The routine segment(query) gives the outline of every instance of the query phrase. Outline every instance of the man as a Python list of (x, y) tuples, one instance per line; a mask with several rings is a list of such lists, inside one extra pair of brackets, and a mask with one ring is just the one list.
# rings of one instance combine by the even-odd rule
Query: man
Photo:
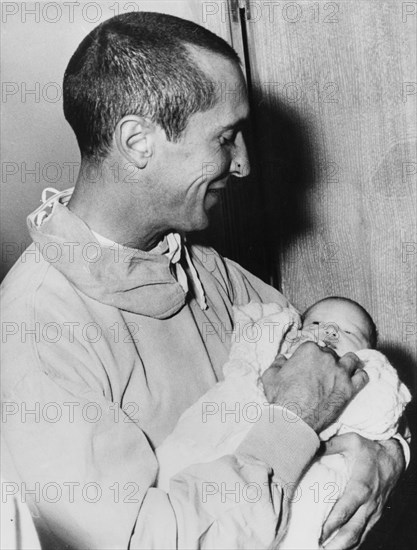
[[(317, 433), (331, 422), (368, 380), (355, 355), (347, 354), (341, 358), (310, 343), (303, 346), (287, 362), (280, 356), (262, 378), (269, 405), (236, 453), (212, 463), (192, 466), (174, 478), (168, 494), (155, 487), (158, 468), (153, 450), (171, 432), (181, 413), (222, 377), (221, 370), (229, 351), (233, 306), (252, 300), (288, 304), (281, 294), (211, 249), (184, 246), (183, 234), (207, 227), (209, 211), (231, 176), (242, 177), (249, 169), (242, 129), (249, 113), (246, 90), (237, 55), (224, 41), (191, 22), (156, 13), (134, 13), (117, 16), (100, 25), (85, 38), (70, 61), (64, 79), (64, 112), (76, 135), (81, 152), (82, 165), (75, 189), (55, 194), (28, 218), (34, 242), (3, 283), (4, 325), (7, 337), (3, 349), (4, 436), (9, 480), (16, 479), (34, 514), (45, 548), (268, 548), (276, 534), (267, 527), (275, 517), (278, 532), (285, 527), (286, 498), (318, 448)], [(404, 467), (401, 449), (396, 441), (375, 444), (350, 435), (334, 438), (327, 451), (344, 453), (353, 466), (352, 480), (327, 523), (322, 539), (341, 527), (328, 548), (354, 547), (380, 515), (382, 506)], [(255, 499), (246, 490), (253, 486), (263, 489)], [(284, 407), (297, 402), (298, 417)], [(235, 90), (222, 99), (219, 89)], [(271, 476), (280, 483), (271, 488)]]

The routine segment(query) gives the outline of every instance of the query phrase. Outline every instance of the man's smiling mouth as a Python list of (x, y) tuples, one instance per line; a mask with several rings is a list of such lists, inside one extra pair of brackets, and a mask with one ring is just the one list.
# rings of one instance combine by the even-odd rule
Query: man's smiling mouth
[(208, 185), (207, 191), (210, 192), (214, 192), (216, 193), (224, 190), (227, 186), (229, 179), (230, 178), (226, 178), (212, 183)]

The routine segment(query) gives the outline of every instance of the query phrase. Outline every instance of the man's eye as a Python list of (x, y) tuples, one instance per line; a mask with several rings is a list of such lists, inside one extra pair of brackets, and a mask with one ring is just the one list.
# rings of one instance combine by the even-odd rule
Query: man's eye
[(221, 145), (233, 145), (235, 140), (235, 136), (234, 134), (230, 136), (221, 136), (220, 141)]

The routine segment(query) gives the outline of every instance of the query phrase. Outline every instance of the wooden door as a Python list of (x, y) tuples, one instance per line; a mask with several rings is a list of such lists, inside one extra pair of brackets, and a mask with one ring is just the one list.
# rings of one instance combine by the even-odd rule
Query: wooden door
[[(301, 310), (324, 296), (341, 295), (359, 301), (374, 317), (379, 333), (379, 346), (391, 359), (408, 385), (416, 391), (417, 343), (417, 253), (416, 74), (416, 6), (414, 2), (351, 0), (331, 2), (303, 0), (295, 2), (240, 2), (239, 21), (232, 17), (232, 37), (243, 33), (252, 106), (253, 127), (258, 179), (264, 198), (263, 212), (267, 222), (264, 238), (272, 264), (269, 274), (287, 297)], [(414, 459), (395, 504), (368, 542), (365, 548), (411, 548), (414, 527), (415, 465)], [(410, 422), (414, 431), (415, 408), (410, 407)]]

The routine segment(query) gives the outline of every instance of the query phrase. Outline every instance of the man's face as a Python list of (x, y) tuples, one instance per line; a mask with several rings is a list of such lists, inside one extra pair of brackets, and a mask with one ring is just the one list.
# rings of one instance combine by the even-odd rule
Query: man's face
[(200, 67), (218, 83), (220, 99), (212, 109), (192, 115), (184, 132), (179, 141), (170, 143), (161, 131), (155, 147), (155, 154), (151, 164), (153, 201), (158, 218), (166, 228), (181, 231), (191, 231), (204, 229), (208, 224), (208, 212), (219, 200), (218, 194), (225, 188), (231, 175), (241, 177), (249, 173), (249, 164), (242, 129), (249, 112), (245, 82), (240, 67), (216, 55), (199, 52), (196, 56)]

